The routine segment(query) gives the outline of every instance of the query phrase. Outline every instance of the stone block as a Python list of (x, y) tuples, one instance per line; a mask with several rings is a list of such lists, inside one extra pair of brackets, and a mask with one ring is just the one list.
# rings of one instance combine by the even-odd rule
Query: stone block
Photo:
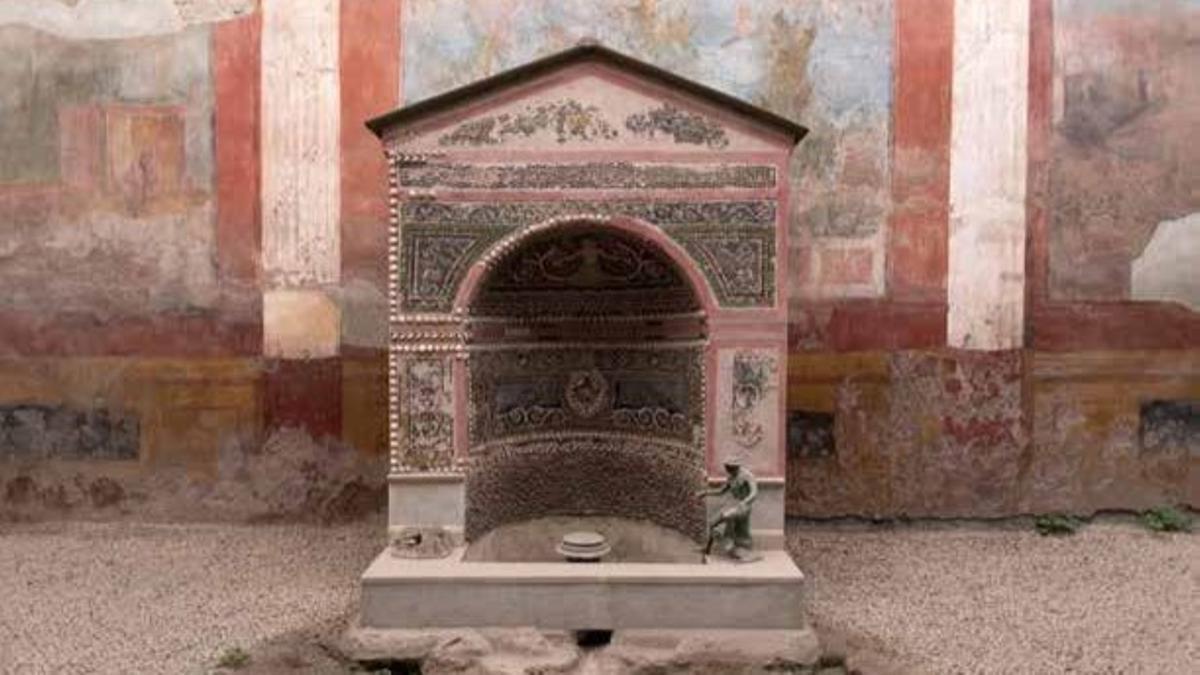
[(420, 663), (425, 672), (446, 670), (478, 672), (584, 672), (600, 674), (645, 675), (668, 672), (738, 673), (753, 672), (812, 672), (821, 657), (821, 645), (815, 632), (809, 628), (794, 630), (700, 630), (635, 629), (615, 631), (609, 645), (584, 651), (576, 646), (569, 632), (538, 630), (529, 627), (473, 629), (376, 629), (353, 625), (343, 635), (336, 645), (343, 654), (357, 661), (404, 661)]
[(461, 535), (465, 514), (465, 485), (463, 476), (444, 475), (425, 475), (411, 474), (389, 476), (389, 517), (388, 522), (389, 532), (396, 533), (407, 527), (440, 527)]

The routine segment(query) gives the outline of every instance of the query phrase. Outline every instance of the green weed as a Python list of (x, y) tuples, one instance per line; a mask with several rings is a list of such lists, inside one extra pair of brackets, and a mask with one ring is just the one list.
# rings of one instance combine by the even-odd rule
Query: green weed
[(1035, 517), (1034, 524), (1038, 533), (1044, 536), (1064, 536), (1076, 533), (1083, 524), (1081, 520), (1072, 516), (1061, 514), (1046, 514)]
[(1141, 516), (1141, 522), (1149, 529), (1160, 532), (1191, 532), (1192, 519), (1188, 513), (1171, 506), (1162, 506), (1144, 512)]
[(237, 646), (226, 648), (217, 661), (217, 666), (223, 668), (238, 669), (248, 664), (250, 660), (250, 654), (245, 650)]

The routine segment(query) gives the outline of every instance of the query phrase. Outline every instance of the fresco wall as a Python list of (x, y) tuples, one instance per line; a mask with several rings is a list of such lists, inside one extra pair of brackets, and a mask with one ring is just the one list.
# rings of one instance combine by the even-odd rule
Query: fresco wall
[[(190, 27), (171, 34), (107, 40), (71, 39), (19, 24), (0, 27), (0, 85), (4, 91), (4, 114), (0, 116), (0, 141), (8, 149), (0, 160), (0, 197), (7, 220), (0, 283), (10, 290), (0, 298), (0, 310), (14, 323), (44, 319), (48, 307), (57, 312), (84, 315), (101, 322), (156, 312), (201, 314), (240, 309), (246, 317), (253, 297), (219, 280), (214, 220), (213, 89), (210, 68), (210, 32), (206, 26)], [(214, 337), (201, 335), (195, 339), (206, 343)]]
[(1200, 66), (1200, 2), (1154, 2), (1156, 11), (1146, 11), (1145, 3), (1056, 1), (1055, 58), (1050, 223), (1050, 297), (1056, 300), (1173, 300), (1200, 310), (1200, 288), (1194, 271), (1170, 263), (1171, 256), (1194, 250), (1200, 233), (1194, 222), (1200, 209), (1200, 148), (1192, 140), (1200, 130), (1200, 80), (1195, 76)]
[[(329, 0), (322, 5), (323, 58), (336, 65), (335, 89), (290, 99), (316, 118), (339, 121), (323, 131), (325, 215), (318, 230), (307, 218), (269, 218), (262, 177), (291, 135), (262, 112), (297, 88), (263, 82), (305, 50), (275, 32), (305, 18), (282, 0), (11, 0), (0, 5), (0, 513), (206, 513), (218, 518), (313, 508), (304, 493), (334, 512), (381, 499), (382, 470), (362, 468), (386, 449), (386, 169), (377, 140), (361, 126), (366, 118), (590, 38), (797, 120), (811, 129), (791, 169), (788, 386), (789, 512), (794, 515), (988, 515), (1054, 509), (1136, 508), (1166, 502), (1200, 503), (1197, 406), (1200, 395), (1200, 178), (1196, 139), (1200, 98), (1200, 3), (1195, 0), (1030, 0), (1026, 27), (1001, 46), (987, 24), (1023, 17), (988, 10), (990, 0), (570, 0)], [(955, 48), (1001, 70), (1025, 48), (1029, 67), (1002, 84), (1027, 87), (1027, 129), (978, 143), (1010, 144), (1027, 153), (1022, 197), (1005, 203), (1008, 226), (1025, 221), (1024, 273), (1004, 266), (1005, 304), (1021, 307), (999, 326), (1009, 348), (982, 353), (946, 331), (948, 313), (987, 324), (992, 314), (968, 291), (998, 269), (948, 250), (955, 225), (949, 186), (970, 180), (973, 165), (951, 141), (954, 117), (986, 123), (1006, 97), (953, 97), (954, 82), (970, 70)], [(319, 276), (288, 246), (284, 220), (299, 238), (323, 237)], [(291, 279), (318, 279), (280, 289), (264, 263), (264, 240)]]
[(1193, 75), (1200, 63), (1196, 42), (1200, 5), (1190, 0), (1165, 0), (1148, 4), (1114, 1), (1089, 3), (1058, 0), (1041, 2), (1044, 17), (1037, 82), (1031, 84), (1030, 176), (1031, 188), (1029, 287), (1036, 314), (1029, 337), (1035, 347), (1054, 350), (1124, 348), (1195, 348), (1200, 327), (1194, 273), (1198, 184), (1194, 142), (1198, 85)]
[[(789, 374), (789, 514), (810, 516), (971, 514), (979, 515), (1148, 508), (1158, 504), (1200, 502), (1200, 444), (1195, 403), (1200, 393), (1200, 320), (1190, 296), (1198, 275), (1194, 244), (1195, 176), (1189, 140), (1195, 129), (1195, 78), (1181, 75), (1200, 70), (1195, 43), (1196, 2), (1076, 2), (1069, 0), (1035, 0), (1029, 5), (1025, 223), (1024, 332), (1022, 348), (979, 352), (956, 349), (891, 350), (886, 339), (860, 334), (833, 344), (835, 353), (810, 349), (793, 353)], [(980, 169), (952, 151), (948, 158), (951, 177)], [(906, 182), (913, 166), (897, 151), (893, 171)], [(899, 50), (903, 50), (908, 3), (898, 3)], [(822, 343), (805, 339), (793, 324), (793, 348)], [(967, 260), (958, 273), (970, 274), (989, 265)], [(968, 0), (955, 3), (957, 21), (965, 20)], [(897, 83), (912, 78), (901, 57)], [(918, 80), (935, 76), (927, 61)], [(893, 238), (893, 260), (903, 250)], [(964, 113), (955, 97), (951, 113)], [(911, 99), (897, 94), (898, 109)], [(877, 331), (879, 321), (863, 322)], [(979, 59), (992, 58), (980, 47)]]
[(889, 153), (892, 82), (892, 4), (890, 0), (821, 0), (813, 3), (784, 0), (626, 0), (598, 3), (589, 0), (473, 3), (466, 0), (414, 0), (404, 5), (404, 100), (413, 102), (590, 39), (801, 122), (812, 130), (793, 167), (791, 179), (801, 205), (791, 223), (792, 298), (875, 297), (884, 294), (884, 246), (890, 202)]
[(333, 518), (380, 507), (382, 472), (376, 459), (385, 444), (382, 359), (373, 354), (305, 362), (263, 358), (259, 111), (261, 22), (256, 0), (154, 0), (149, 2), (17, 0), (0, 5), (0, 291), (0, 517), (92, 512), (178, 518), (240, 518), (309, 511)]

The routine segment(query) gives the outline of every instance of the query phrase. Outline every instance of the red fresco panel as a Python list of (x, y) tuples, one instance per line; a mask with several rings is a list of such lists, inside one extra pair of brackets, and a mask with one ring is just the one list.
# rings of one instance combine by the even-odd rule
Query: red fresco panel
[(399, 106), (401, 46), (400, 42), (401, 0), (342, 0), (340, 20), (341, 134), (341, 236), (343, 272), (352, 270), (383, 285), (386, 278), (387, 168), (380, 141), (363, 125), (366, 120)]
[(264, 378), (265, 427), (269, 430), (285, 427), (302, 428), (314, 438), (340, 437), (342, 422), (342, 364), (339, 358), (330, 359), (274, 360), (268, 362)]
[(215, 98), (215, 141), (218, 260), (223, 278), (255, 281), (259, 275), (261, 251), (259, 113), (260, 88), (261, 16), (255, 14), (244, 18), (215, 24), (212, 36)]
[[(1029, 85), (1027, 199), (1027, 266), (1026, 273), (1027, 307), (1047, 299), (1048, 268), (1047, 209), (1050, 169), (1052, 125), (1053, 47), (1053, 17), (1052, 0), (1031, 0), (1029, 68)], [(1026, 314), (1027, 326), (1033, 315), (1031, 312)]]
[(898, 300), (945, 301), (947, 258), (951, 92), (953, 57), (953, 0), (897, 0), (895, 7), (895, 56), (893, 91), (893, 156), (892, 179), (893, 210), (889, 223), (890, 236), (887, 259), (887, 286), (890, 296)]
[(793, 311), (788, 332), (789, 352), (834, 351), (838, 352), (938, 348), (945, 345), (946, 320), (946, 305), (933, 303), (900, 303), (883, 300), (846, 300), (833, 303), (814, 303), (806, 305), (799, 311)]
[(144, 317), (131, 316), (100, 320), (93, 314), (0, 311), (0, 356), (147, 356), (253, 356), (261, 351), (261, 324), (256, 320), (221, 318), (219, 312), (200, 315), (163, 313)]

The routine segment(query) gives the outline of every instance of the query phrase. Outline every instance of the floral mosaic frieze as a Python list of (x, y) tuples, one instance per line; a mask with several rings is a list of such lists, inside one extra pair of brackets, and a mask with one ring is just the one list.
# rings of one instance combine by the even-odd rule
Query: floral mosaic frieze
[[(484, 147), (500, 145), (511, 140), (532, 138), (545, 134), (560, 144), (610, 141), (621, 137), (621, 130), (615, 122), (608, 120), (600, 106), (568, 98), (558, 100), (532, 103), (519, 110), (481, 116), (461, 123), (438, 137), (438, 144), (445, 147)], [(729, 146), (729, 138), (723, 126), (716, 121), (698, 113), (682, 109), (667, 101), (653, 107), (626, 116), (623, 122), (624, 130), (634, 137), (649, 139), (666, 138), (677, 144), (704, 146), (711, 149), (723, 149)]]
[(436, 224), (505, 227), (518, 227), (574, 214), (583, 213), (633, 217), (658, 225), (674, 224), (685, 225), (743, 225), (774, 226), (776, 218), (776, 202), (771, 200), (673, 201), (656, 202), (638, 201), (587, 201), (565, 200), (552, 202), (452, 203), (425, 201), (409, 201), (402, 204), (401, 217), (404, 224)]
[(576, 213), (590, 213), (636, 217), (660, 226), (689, 252), (713, 288), (719, 303), (728, 306), (770, 306), (774, 301), (774, 228), (777, 204), (770, 200), (730, 200), (705, 202), (656, 202), (594, 201), (474, 203), (405, 202), (402, 207), (404, 230), (401, 292), (408, 311), (449, 311), (458, 287), (471, 263), (488, 245), (517, 228)]
[(698, 310), (698, 303), (694, 293), (674, 264), (656, 245), (625, 233), (602, 227), (584, 227), (527, 240), (524, 245), (510, 252), (492, 267), (486, 286), (472, 302), (471, 313), (483, 315), (532, 318), (548, 315), (588, 315), (597, 317), (682, 313)]
[(426, 188), (440, 187), (458, 189), (672, 189), (771, 188), (776, 186), (776, 170), (774, 166), (731, 164), (727, 165), (693, 166), (658, 164), (638, 164), (626, 162), (595, 162), (576, 164), (542, 164), (494, 165), (439, 163), (398, 167), (398, 184), (405, 187)]
[(403, 441), (393, 447), (393, 465), (403, 471), (441, 471), (454, 470), (452, 383), (450, 360), (439, 358), (412, 358), (401, 360), (398, 365), (399, 373), (400, 396), (393, 404), (392, 417), (403, 421)]
[(726, 148), (729, 144), (729, 139), (724, 129), (717, 123), (702, 115), (678, 108), (667, 102), (644, 112), (631, 115), (625, 119), (625, 127), (635, 135), (653, 139), (660, 134), (672, 138), (675, 143), (702, 145), (715, 149)]
[(559, 143), (612, 139), (618, 136), (618, 130), (603, 118), (601, 111), (596, 105), (584, 104), (572, 99), (566, 99), (529, 106), (519, 112), (485, 116), (462, 123), (437, 140), (441, 146), (481, 146), (498, 145), (511, 138), (531, 137), (541, 132), (550, 131)]
[(581, 349), (547, 350), (524, 349), (508, 351), (482, 352), (472, 355), (470, 394), (473, 406), (468, 426), (473, 444), (488, 444), (502, 439), (555, 432), (635, 433), (695, 445), (696, 431), (702, 423), (703, 390), (702, 353), (699, 349)]

